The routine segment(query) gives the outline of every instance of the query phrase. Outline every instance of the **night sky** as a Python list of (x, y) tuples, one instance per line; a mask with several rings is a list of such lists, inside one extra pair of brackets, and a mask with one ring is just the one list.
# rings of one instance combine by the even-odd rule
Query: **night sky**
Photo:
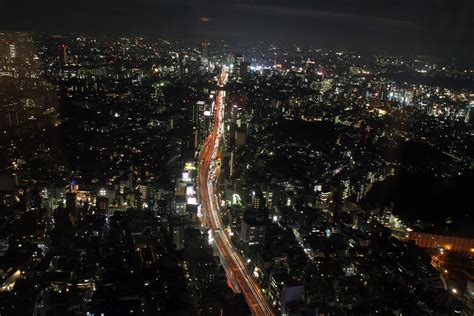
[(49, 0), (45, 1), (29, 0), (1, 0), (0, 5), (0, 29), (63, 32), (77, 31), (88, 33), (120, 34), (158, 36), (169, 38), (195, 39), (264, 40), (279, 42), (307, 43), (318, 47), (345, 48), (364, 50), (386, 50), (411, 53), (415, 52), (459, 56), (472, 56), (474, 44), (474, 0), (401, 0), (397, 1), (381, 0), (262, 0), (102, 0)]

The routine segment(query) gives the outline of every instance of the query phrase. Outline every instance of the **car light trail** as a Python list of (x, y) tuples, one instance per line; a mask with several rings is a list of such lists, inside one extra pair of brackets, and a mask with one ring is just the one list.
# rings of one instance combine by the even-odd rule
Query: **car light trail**
[[(222, 138), (224, 130), (224, 107), (225, 91), (219, 90), (216, 98), (214, 114), (214, 123), (211, 131), (207, 137), (200, 153), (200, 163), (198, 184), (201, 200), (203, 221), (207, 226), (213, 236), (212, 241), (216, 246), (224, 265), (231, 269), (226, 269), (229, 279), (234, 277), (251, 310), (254, 315), (274, 315), (259, 285), (248, 271), (242, 257), (238, 251), (232, 244), (227, 234), (224, 232), (222, 223), (218, 213), (219, 205), (217, 197), (215, 193), (215, 181), (218, 175), (218, 170), (215, 163), (220, 140)], [(227, 74), (226, 69), (224, 66), (218, 81), (218, 86), (223, 87), (227, 79)]]

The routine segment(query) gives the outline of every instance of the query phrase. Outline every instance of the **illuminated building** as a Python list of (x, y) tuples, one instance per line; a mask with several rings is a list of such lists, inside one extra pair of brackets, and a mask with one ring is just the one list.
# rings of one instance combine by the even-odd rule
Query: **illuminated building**
[(261, 191), (259, 190), (255, 191), (252, 191), (252, 197), (251, 201), (253, 209), (256, 210), (260, 210), (264, 208), (265, 206), (265, 199)]
[(427, 248), (432, 249), (442, 248), (448, 251), (456, 252), (473, 253), (474, 251), (474, 239), (450, 236), (422, 233), (412, 231), (408, 233), (407, 239), (414, 240), (417, 245), (423, 248)]
[(234, 73), (235, 75), (239, 80), (246, 77), (248, 73), (248, 69), (250, 65), (249, 63), (245, 61), (245, 59), (243, 55), (236, 55), (234, 59)]
[(237, 74), (239, 69), (240, 64), (244, 62), (244, 60), (245, 60), (243, 55), (239, 54), (235, 56), (234, 57), (234, 70)]
[(201, 54), (204, 59), (207, 59), (208, 55), (208, 50), (209, 42), (205, 41), (203, 41), (201, 45)]
[(349, 197), (351, 192), (350, 187), (350, 180), (348, 179), (346, 180), (341, 181), (342, 189), (342, 199), (345, 200)]
[(67, 48), (68, 47), (64, 44), (61, 44), (59, 47), (62, 49), (63, 53), (63, 63), (65, 67), (68, 63)]
[(109, 201), (107, 197), (103, 196), (98, 196), (96, 199), (96, 208), (98, 212), (105, 213), (105, 215), (108, 211), (108, 207)]
[(190, 108), (192, 109), (191, 114), (191, 123), (192, 121), (195, 125), (199, 125), (201, 115), (203, 115), (205, 107), (205, 102), (203, 101), (198, 101)]
[(16, 52), (16, 48), (14, 44), (10, 44), (9, 47), (9, 53), (10, 57), (12, 60), (16, 58), (17, 54)]
[(138, 188), (140, 195), (141, 205), (143, 208), (143, 205), (149, 196), (150, 191), (147, 185), (139, 185)]
[(236, 146), (244, 146), (246, 143), (246, 133), (243, 131), (236, 131), (235, 134), (235, 142)]
[(174, 246), (177, 251), (184, 249), (185, 239), (185, 235), (184, 222), (182, 217), (180, 216), (176, 216), (171, 218), (171, 222), (172, 240)]
[(244, 214), (241, 225), (240, 238), (243, 242), (250, 246), (259, 245), (263, 245), (265, 241), (266, 229), (266, 220), (263, 214), (257, 213), (254, 211), (247, 210)]
[(186, 213), (186, 209), (187, 199), (185, 196), (177, 196), (175, 199), (175, 214), (180, 215), (182, 215)]
[(239, 232), (240, 230), (244, 212), (242, 210), (238, 205), (233, 205), (230, 210), (230, 227), (232, 232)]
[(268, 208), (272, 208), (273, 204), (273, 192), (270, 188), (270, 190), (266, 191), (263, 192), (263, 194), (265, 202), (265, 206)]
[(303, 297), (304, 285), (300, 282), (293, 280), (288, 274), (284, 273), (278, 273), (270, 276), (270, 280), (268, 296), (271, 304), (279, 315), (285, 315), (286, 311), (286, 304), (292, 302), (299, 300)]
[(322, 93), (326, 93), (324, 92), (330, 91), (333, 85), (333, 79), (325, 79), (320, 83), (319, 88), (320, 86), (320, 92)]
[(319, 197), (320, 203), (324, 205), (328, 205), (328, 204), (332, 203), (332, 197), (333, 195), (331, 191), (329, 191), (325, 192), (321, 191)]

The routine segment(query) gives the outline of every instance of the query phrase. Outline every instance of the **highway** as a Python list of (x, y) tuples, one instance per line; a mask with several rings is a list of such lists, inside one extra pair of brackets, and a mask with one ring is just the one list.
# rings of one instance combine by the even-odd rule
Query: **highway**
[[(224, 260), (223, 264), (229, 267), (226, 271), (228, 279), (235, 279), (253, 315), (275, 315), (263, 294), (259, 285), (247, 270), (241, 254), (232, 244), (229, 237), (223, 229), (219, 213), (219, 202), (215, 190), (215, 186), (219, 171), (215, 163), (219, 146), (219, 143), (223, 136), (224, 128), (224, 122), (225, 90), (219, 89), (215, 100), (214, 117), (214, 122), (212, 128), (201, 149), (199, 162), (198, 185), (202, 208), (203, 222), (211, 232), (216, 246), (220, 254), (221, 260)], [(224, 66), (218, 81), (218, 85), (221, 89), (227, 80), (227, 71)]]

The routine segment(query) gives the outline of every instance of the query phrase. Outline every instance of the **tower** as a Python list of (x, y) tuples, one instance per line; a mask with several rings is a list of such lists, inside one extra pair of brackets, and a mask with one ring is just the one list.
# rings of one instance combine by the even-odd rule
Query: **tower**
[(67, 45), (63, 44), (62, 44), (58, 47), (61, 48), (63, 51), (63, 65), (66, 66), (68, 62), (67, 51)]

